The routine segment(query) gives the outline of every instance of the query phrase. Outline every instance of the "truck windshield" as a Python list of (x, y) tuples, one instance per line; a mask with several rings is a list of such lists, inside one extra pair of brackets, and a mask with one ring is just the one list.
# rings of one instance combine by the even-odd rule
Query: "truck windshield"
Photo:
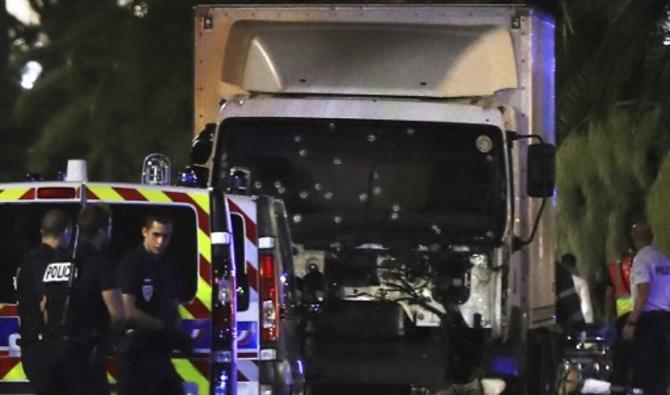
[(505, 156), (501, 129), (489, 125), (336, 119), (232, 118), (222, 123), (215, 171), (222, 183), (234, 168), (245, 168), (251, 171), (251, 193), (277, 196), (284, 200), (289, 213), (294, 241), (311, 248), (324, 248), (335, 242), (353, 247), (364, 245), (399, 246), (427, 246), (434, 243), (474, 242), (493, 243), (499, 241), (504, 228), (506, 212)]

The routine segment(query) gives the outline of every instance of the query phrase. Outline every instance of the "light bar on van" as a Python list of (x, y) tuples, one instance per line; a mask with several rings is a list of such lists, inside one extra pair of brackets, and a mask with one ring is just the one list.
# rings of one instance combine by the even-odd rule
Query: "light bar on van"
[(37, 189), (37, 199), (72, 199), (76, 197), (76, 189), (72, 187), (45, 187)]

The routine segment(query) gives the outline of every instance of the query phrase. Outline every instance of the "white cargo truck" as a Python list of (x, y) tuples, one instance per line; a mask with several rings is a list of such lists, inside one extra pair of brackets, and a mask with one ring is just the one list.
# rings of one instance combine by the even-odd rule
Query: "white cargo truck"
[[(250, 393), (324, 392), (359, 384), (388, 394), (397, 387), (416, 394), (477, 387), (482, 378), (499, 377), (531, 394), (544, 393), (551, 383), (551, 328), (554, 322), (553, 146), (554, 138), (554, 23), (551, 16), (527, 6), (373, 5), (256, 6), (204, 5), (195, 9), (195, 133), (205, 129), (215, 145), (211, 155), (197, 170), (208, 173), (210, 186), (236, 188), (242, 183), (251, 195), (274, 195), (285, 202), (291, 227), (296, 273), (302, 277), (303, 316), (298, 327), (282, 330), (282, 322), (291, 318), (290, 306), (261, 302), (252, 294), (246, 311), (238, 311), (238, 330), (247, 316), (275, 332), (259, 340), (259, 353), (238, 355), (238, 366), (255, 363), (259, 374), (239, 378), (238, 391)], [(297, 363), (286, 363), (285, 354), (297, 355), (278, 339), (290, 335), (301, 342)], [(286, 386), (285, 381), (304, 368), (308, 386)], [(257, 272), (238, 270), (238, 283), (258, 284)]]

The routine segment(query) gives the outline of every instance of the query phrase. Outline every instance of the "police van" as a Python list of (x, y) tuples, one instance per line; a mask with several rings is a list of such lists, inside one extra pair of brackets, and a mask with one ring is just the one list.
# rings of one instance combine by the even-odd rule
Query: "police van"
[[(21, 363), (21, 346), (14, 285), (16, 271), (23, 257), (40, 243), (40, 222), (46, 212), (56, 208), (64, 210), (74, 222), (82, 205), (103, 202), (110, 206), (114, 218), (110, 254), (116, 263), (126, 251), (141, 243), (141, 229), (144, 216), (157, 211), (169, 213), (175, 220), (173, 237), (167, 252), (179, 262), (177, 281), (181, 290), (179, 310), (184, 329), (191, 339), (192, 351), (174, 351), (173, 365), (184, 381), (185, 394), (211, 394), (259, 393), (260, 385), (258, 379), (264, 361), (275, 360), (285, 354), (280, 347), (284, 334), (279, 332), (277, 322), (292, 313), (295, 291), (291, 268), (290, 242), (283, 203), (273, 198), (230, 194), (211, 188), (170, 185), (169, 159), (161, 155), (151, 155), (145, 161), (141, 184), (88, 182), (85, 170), (75, 161), (68, 162), (68, 173), (62, 181), (32, 180), (20, 183), (0, 184), (0, 313), (0, 393), (30, 393), (31, 389)], [(302, 381), (298, 370), (285, 361), (279, 371), (287, 394), (291, 385), (299, 386)], [(113, 384), (117, 374), (114, 358), (111, 354), (108, 359), (108, 377)], [(193, 173), (181, 174), (181, 184), (195, 184)], [(294, 379), (284, 379), (290, 371)], [(238, 348), (242, 359), (237, 363)]]

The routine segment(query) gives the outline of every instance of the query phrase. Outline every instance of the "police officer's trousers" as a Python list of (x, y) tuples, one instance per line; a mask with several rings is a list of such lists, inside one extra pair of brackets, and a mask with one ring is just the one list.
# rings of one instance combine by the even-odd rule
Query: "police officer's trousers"
[(152, 336), (137, 330), (133, 335), (124, 335), (121, 341), (117, 358), (118, 374), (118, 385), (119, 395), (183, 395), (183, 385), (171, 362), (171, 351), (169, 346), (158, 333)]
[(633, 345), (633, 373), (635, 386), (641, 388), (645, 395), (666, 395), (667, 381), (667, 371), (670, 360), (670, 312), (658, 311), (643, 312), (638, 320)]
[(47, 351), (45, 341), (34, 339), (21, 339), (21, 357), (23, 368), (34, 390), (37, 395), (44, 395), (60, 393), (65, 393), (64, 382), (60, 386), (55, 383), (50, 383), (49, 380), (52, 368), (51, 357)]

